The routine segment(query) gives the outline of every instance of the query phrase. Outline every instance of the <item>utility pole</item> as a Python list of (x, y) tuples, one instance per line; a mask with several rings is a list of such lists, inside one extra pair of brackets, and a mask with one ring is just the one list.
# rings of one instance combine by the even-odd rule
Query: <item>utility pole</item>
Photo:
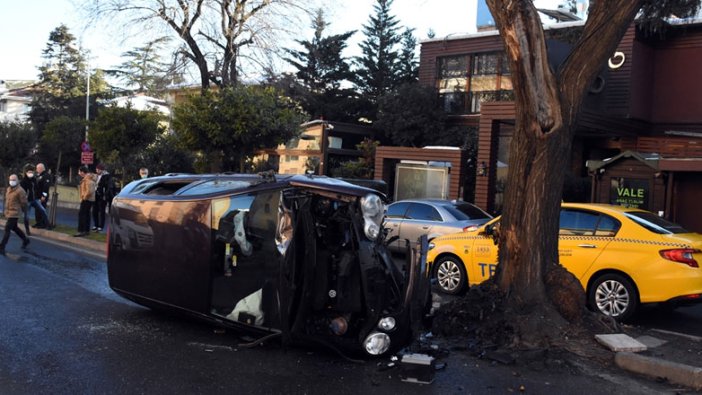
[(90, 68), (88, 64), (87, 71), (87, 78), (86, 99), (86, 113), (85, 118), (86, 122), (85, 129), (85, 139), (86, 143), (88, 141), (89, 123), (89, 115), (90, 93)]

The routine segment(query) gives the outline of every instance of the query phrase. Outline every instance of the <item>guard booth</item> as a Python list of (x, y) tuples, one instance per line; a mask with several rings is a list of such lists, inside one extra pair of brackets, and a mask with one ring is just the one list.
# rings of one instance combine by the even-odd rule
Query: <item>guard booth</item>
[(657, 154), (653, 154), (630, 151), (625, 151), (618, 155), (603, 161), (587, 161), (587, 167), (592, 180), (591, 201), (595, 203), (606, 203), (648, 210), (679, 224), (689, 230), (702, 233), (702, 212), (697, 208), (702, 199), (702, 158), (664, 158)]

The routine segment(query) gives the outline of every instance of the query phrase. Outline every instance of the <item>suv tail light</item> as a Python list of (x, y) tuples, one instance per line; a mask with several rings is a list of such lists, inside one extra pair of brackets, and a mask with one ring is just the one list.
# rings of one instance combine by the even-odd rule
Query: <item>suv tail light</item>
[(691, 249), (688, 248), (684, 249), (675, 249), (663, 250), (659, 251), (660, 255), (665, 259), (675, 262), (687, 264), (689, 266), (695, 268), (699, 268), (698, 262), (694, 259), (693, 254), (702, 252), (702, 251), (695, 249)]

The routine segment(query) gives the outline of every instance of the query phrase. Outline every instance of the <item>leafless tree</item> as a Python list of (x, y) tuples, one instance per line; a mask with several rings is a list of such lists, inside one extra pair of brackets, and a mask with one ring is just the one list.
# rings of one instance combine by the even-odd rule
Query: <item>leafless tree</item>
[(523, 345), (537, 345), (545, 339), (557, 337), (564, 317), (575, 322), (582, 317), (585, 297), (578, 281), (558, 264), (558, 242), (559, 210), (565, 169), (570, 157), (576, 123), (583, 98), (602, 66), (613, 53), (637, 14), (642, 11), (642, 18), (668, 16), (671, 10), (696, 12), (699, 7), (698, 0), (612, 0), (591, 2), (588, 19), (568, 58), (556, 71), (549, 67), (542, 23), (531, 0), (486, 0), (503, 39), (513, 79), (516, 109), (516, 125), (510, 149), (510, 166), (499, 239), (500, 265), (496, 280), (499, 288), (506, 296), (507, 309), (516, 315), (510, 320), (517, 328), (516, 340)]
[(136, 29), (143, 34), (175, 35), (181, 40), (180, 54), (190, 60), (198, 69), (202, 90), (206, 89), (213, 83), (219, 86), (230, 86), (239, 82), (244, 59), (250, 64), (260, 68), (269, 63), (270, 53), (279, 49), (277, 44), (285, 35), (300, 28), (299, 16), (308, 15), (314, 9), (313, 4), (301, 0), (91, 0), (83, 2), (83, 7), (92, 21), (123, 21), (120, 25), (128, 29)]

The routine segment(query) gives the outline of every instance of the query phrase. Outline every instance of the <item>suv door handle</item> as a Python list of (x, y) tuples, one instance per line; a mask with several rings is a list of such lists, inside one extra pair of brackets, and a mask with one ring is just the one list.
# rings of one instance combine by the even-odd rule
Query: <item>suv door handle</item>
[(597, 246), (592, 244), (579, 244), (578, 247), (585, 248), (597, 248)]

